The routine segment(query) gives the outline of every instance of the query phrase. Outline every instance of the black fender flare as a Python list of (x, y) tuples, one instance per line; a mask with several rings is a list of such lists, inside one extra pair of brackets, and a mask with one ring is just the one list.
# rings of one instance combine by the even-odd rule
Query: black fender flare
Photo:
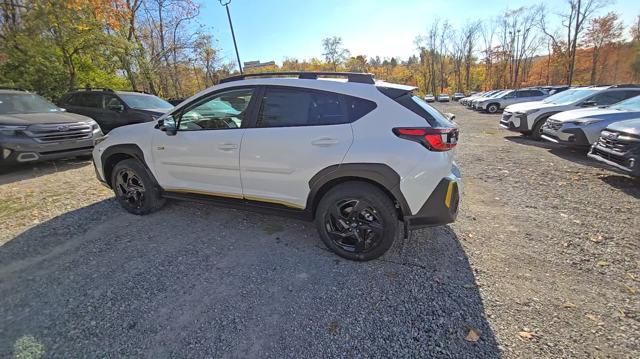
[(397, 201), (402, 216), (411, 216), (411, 211), (407, 202), (400, 189), (400, 177), (397, 172), (387, 165), (380, 163), (347, 163), (343, 164), (329, 166), (316, 173), (309, 181), (309, 185), (310, 191), (307, 200), (306, 208), (312, 216), (315, 214), (315, 207), (324, 193), (335, 183), (351, 179), (356, 180), (363, 180), (374, 183), (381, 187), (392, 196), (392, 200)]
[(139, 161), (147, 171), (152, 179), (157, 182), (150, 169), (148, 165), (143, 152), (140, 147), (136, 144), (118, 144), (107, 147), (101, 155), (101, 164), (105, 180), (110, 187), (111, 176), (106, 173), (110, 172), (110, 168), (106, 165), (110, 165), (109, 160), (115, 155), (124, 155), (135, 159)]

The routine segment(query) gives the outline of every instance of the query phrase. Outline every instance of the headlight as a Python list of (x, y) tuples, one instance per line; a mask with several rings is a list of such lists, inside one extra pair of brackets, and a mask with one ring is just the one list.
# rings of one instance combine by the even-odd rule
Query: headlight
[(588, 126), (588, 125), (602, 121), (601, 119), (581, 119), (579, 120), (571, 121), (567, 122), (569, 123), (576, 126)]
[(27, 126), (9, 125), (0, 125), (0, 134), (11, 136), (16, 135), (25, 130), (26, 130)]

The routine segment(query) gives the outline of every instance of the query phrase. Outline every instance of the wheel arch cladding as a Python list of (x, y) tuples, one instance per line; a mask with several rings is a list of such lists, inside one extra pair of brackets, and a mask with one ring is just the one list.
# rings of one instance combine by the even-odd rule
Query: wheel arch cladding
[(361, 181), (373, 184), (382, 190), (389, 196), (392, 201), (398, 205), (398, 215), (401, 220), (406, 216), (412, 215), (410, 209), (400, 189), (400, 177), (392, 168), (385, 164), (373, 163), (349, 163), (351, 164), (332, 165), (321, 170), (309, 180), (309, 184), (310, 190), (306, 207), (314, 217), (316, 208), (324, 194), (337, 185), (351, 181)]
[[(111, 188), (112, 185), (111, 180), (113, 168), (114, 168), (116, 164), (126, 159), (135, 159), (139, 161), (147, 171), (151, 174), (147, 165), (143, 152), (136, 144), (121, 144), (117, 145), (111, 146), (106, 149), (101, 156), (101, 161), (102, 163), (104, 176), (107, 183)], [(156, 179), (151, 175), (151, 179)]]

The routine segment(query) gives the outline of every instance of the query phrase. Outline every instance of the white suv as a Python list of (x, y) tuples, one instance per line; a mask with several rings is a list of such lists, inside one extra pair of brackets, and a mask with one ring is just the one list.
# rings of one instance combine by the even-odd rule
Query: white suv
[(615, 85), (613, 86), (598, 86), (572, 88), (548, 97), (542, 101), (528, 102), (507, 106), (504, 111), (500, 122), (500, 126), (509, 130), (520, 132), (525, 135), (529, 135), (537, 140), (541, 139), (543, 131), (543, 126), (549, 117), (560, 112), (588, 107), (601, 106), (607, 106), (635, 96), (640, 94), (640, 88), (636, 85)]
[[(146, 123), (117, 128), (96, 145), (93, 155), (98, 179), (114, 190), (117, 200), (127, 210), (135, 214), (147, 214), (161, 207), (165, 198), (206, 200), (227, 206), (271, 210), (315, 220), (321, 237), (326, 246), (342, 257), (354, 260), (371, 260), (385, 253), (398, 235), (399, 221), (404, 221), (405, 237), (409, 229), (446, 224), (454, 221), (458, 211), (460, 175), (453, 158), (459, 130), (454, 123), (413, 94), (413, 87), (374, 81), (371, 74), (294, 72), (235, 76), (186, 100), (154, 123)], [(344, 77), (348, 80), (320, 79), (319, 76)]]

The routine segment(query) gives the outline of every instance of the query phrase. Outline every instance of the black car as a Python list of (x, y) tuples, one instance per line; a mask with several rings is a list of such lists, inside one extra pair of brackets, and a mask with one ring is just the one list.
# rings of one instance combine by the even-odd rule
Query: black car
[(88, 116), (97, 122), (105, 134), (117, 127), (132, 124), (152, 121), (173, 107), (170, 103), (156, 96), (145, 93), (125, 91), (118, 91), (102, 88), (85, 88), (72, 91), (64, 95), (58, 103), (59, 107), (63, 108), (70, 112)]

